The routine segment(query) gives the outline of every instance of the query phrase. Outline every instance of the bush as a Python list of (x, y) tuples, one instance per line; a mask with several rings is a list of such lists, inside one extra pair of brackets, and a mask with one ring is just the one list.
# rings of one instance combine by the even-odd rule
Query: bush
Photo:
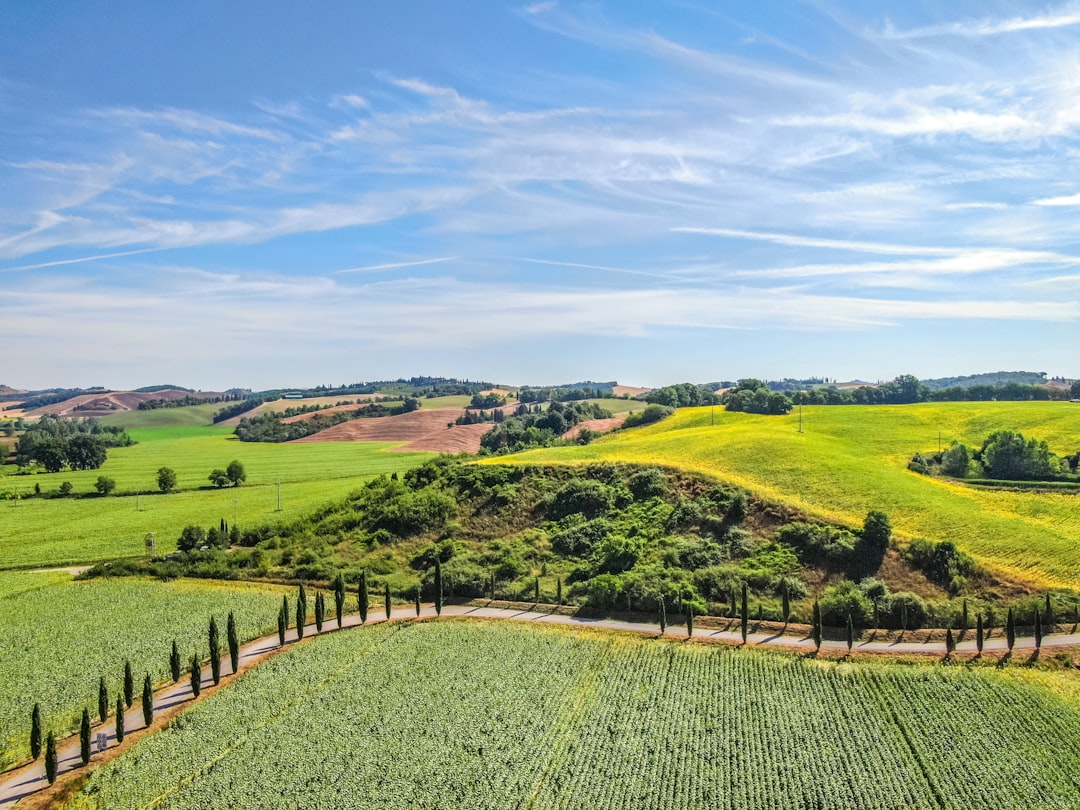
[(551, 541), (552, 549), (562, 556), (588, 557), (596, 545), (604, 541), (612, 531), (612, 524), (607, 519), (599, 518), (564, 530), (553, 536)]
[(623, 428), (629, 428), (642, 426), (652, 424), (658, 422), (674, 413), (675, 409), (669, 406), (657, 404), (650, 404), (644, 410), (634, 413), (629, 413), (622, 425)]
[(593, 578), (588, 585), (588, 600), (590, 605), (608, 610), (615, 605), (622, 591), (622, 583), (619, 577), (612, 574), (602, 574)]
[(178, 549), (185, 552), (198, 549), (207, 544), (207, 534), (205, 530), (198, 526), (190, 525), (184, 528), (178, 540)]
[(668, 493), (668, 476), (664, 471), (658, 468), (648, 468), (634, 473), (628, 479), (627, 486), (636, 500), (646, 500), (653, 497), (662, 497)]
[(798, 521), (783, 525), (776, 531), (776, 540), (792, 546), (808, 556), (822, 559), (827, 562), (837, 565), (846, 564), (850, 559), (857, 539), (850, 531), (831, 526)]
[(948, 589), (961, 586), (965, 578), (973, 574), (975, 569), (975, 563), (971, 556), (957, 549), (951, 541), (936, 542), (928, 539), (919, 538), (912, 541), (904, 551), (904, 556), (912, 565), (920, 570), (933, 582)]
[(599, 517), (607, 513), (613, 505), (613, 494), (610, 488), (597, 481), (574, 479), (565, 485), (553, 495), (548, 504), (548, 513), (554, 520), (573, 514), (582, 514), (589, 518)]
[(852, 582), (845, 581), (837, 585), (826, 588), (819, 601), (823, 623), (827, 626), (838, 627), (846, 626), (849, 615), (855, 628), (869, 627), (873, 618), (873, 606), (865, 594)]

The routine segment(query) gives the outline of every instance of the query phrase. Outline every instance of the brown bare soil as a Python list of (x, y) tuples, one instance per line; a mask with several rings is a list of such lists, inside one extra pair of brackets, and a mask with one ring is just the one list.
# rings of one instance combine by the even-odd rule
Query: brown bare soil
[(400, 416), (366, 418), (352, 420), (297, 440), (297, 443), (334, 441), (353, 442), (408, 442), (404, 446), (394, 449), (403, 451), (422, 450), (433, 452), (457, 453), (462, 452), (475, 453), (479, 451), (481, 436), (492, 428), (491, 424), (464, 425), (447, 427), (466, 411), (461, 408), (420, 409)]
[(28, 416), (36, 417), (48, 414), (79, 417), (96, 417), (118, 412), (136, 411), (141, 403), (152, 400), (174, 400), (189, 396), (195, 396), (211, 399), (223, 395), (217, 392), (201, 392), (195, 393), (173, 389), (166, 389), (152, 392), (116, 392), (81, 395), (62, 402), (46, 406), (27, 412)]
[(613, 393), (616, 397), (620, 397), (626, 395), (633, 397), (646, 393), (653, 389), (647, 388), (637, 387), (622, 385), (613, 386)]
[(575, 438), (582, 429), (586, 429), (600, 433), (605, 433), (621, 427), (628, 414), (620, 414), (610, 418), (586, 420), (579, 423), (569, 430), (562, 434), (562, 438), (569, 439)]

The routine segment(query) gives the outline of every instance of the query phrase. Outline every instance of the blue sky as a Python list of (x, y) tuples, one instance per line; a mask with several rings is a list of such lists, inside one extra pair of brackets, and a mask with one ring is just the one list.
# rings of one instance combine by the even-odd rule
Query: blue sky
[(0, 382), (18, 386), (183, 384), (204, 389), (332, 384), (411, 374), (437, 374), (514, 383), (614, 379), (630, 384), (809, 375), (879, 379), (1021, 368), (1080, 378), (1080, 4), (965, 3), (445, 2), (94, 2), (8, 3), (0, 19), (0, 312), (6, 344)]

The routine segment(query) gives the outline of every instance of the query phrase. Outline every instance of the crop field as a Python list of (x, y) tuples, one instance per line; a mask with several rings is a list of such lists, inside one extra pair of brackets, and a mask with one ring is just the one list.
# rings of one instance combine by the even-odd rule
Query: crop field
[(902, 807), (985, 808), (1075, 807), (1080, 786), (1080, 726), (1075, 677), (1062, 675), (1064, 697), (1030, 671), (850, 664), (553, 627), (445, 621), (377, 626), (325, 636), (276, 656), (188, 711), (170, 726), (96, 771), (65, 807), (77, 810), (156, 807), (162, 810), (299, 807), (534, 808), (895, 808)]
[(230, 403), (209, 403), (205, 404), (173, 408), (162, 408), (150, 410), (135, 410), (103, 416), (98, 419), (101, 424), (109, 426), (121, 426), (128, 430), (137, 429), (173, 427), (208, 426), (212, 424), (212, 419), (215, 414)]
[(666, 465), (707, 474), (747, 488), (763, 498), (784, 503), (817, 517), (854, 526), (861, 524), (867, 510), (880, 509), (889, 515), (897, 532), (904, 536), (951, 540), (1000, 575), (1038, 587), (1073, 587), (1080, 578), (1080, 556), (1075, 549), (1080, 532), (1080, 496), (1075, 494), (984, 490), (918, 475), (905, 468), (916, 451), (935, 451), (954, 440), (977, 446), (994, 430), (1009, 429), (1047, 441), (1052, 451), (1068, 455), (1080, 448), (1080, 405), (1066, 402), (1019, 403), (953, 403), (894, 406), (820, 406), (803, 408), (803, 433), (798, 433), (799, 413), (783, 417), (753, 415), (708, 408), (683, 409), (657, 425), (619, 433), (586, 446), (554, 448), (528, 452), (501, 461), (567, 463), (614, 461)]
[(0, 609), (5, 617), (0, 635), (0, 768), (28, 755), (29, 716), (34, 702), (40, 702), (45, 727), (58, 732), (76, 729), (83, 706), (96, 713), (99, 677), (106, 676), (113, 701), (121, 684), (124, 660), (130, 660), (139, 687), (147, 671), (156, 683), (167, 678), (171, 642), (177, 640), (185, 662), (197, 648), (203, 657), (208, 654), (206, 636), (210, 615), (217, 616), (224, 640), (225, 620), (230, 610), (235, 614), (239, 636), (245, 639), (258, 637), (274, 627), (283, 589), (234, 583), (186, 580), (165, 583), (139, 579), (72, 581), (71, 576), (60, 572), (8, 572), (0, 574)]
[[(139, 443), (131, 447), (111, 449), (105, 465), (99, 470), (0, 477), (0, 491), (29, 493), (37, 483), (46, 492), (57, 490), (63, 480), (72, 482), (76, 494), (89, 493), (99, 474), (116, 479), (118, 496), (75, 498), (28, 498), (0, 500), (0, 568), (79, 563), (142, 553), (145, 533), (156, 532), (158, 553), (170, 552), (183, 526), (194, 523), (208, 528), (223, 518), (242, 526), (270, 522), (296, 515), (358, 487), (374, 475), (406, 470), (434, 456), (424, 452), (389, 452), (390, 443), (267, 444), (238, 442), (227, 428), (189, 427), (131, 431)], [(248, 482), (239, 487), (211, 488), (206, 476), (215, 468), (225, 468), (233, 458), (244, 463)], [(176, 470), (179, 491), (164, 496), (156, 491), (156, 470), (165, 465)], [(277, 481), (281, 481), (282, 513), (277, 513)]]

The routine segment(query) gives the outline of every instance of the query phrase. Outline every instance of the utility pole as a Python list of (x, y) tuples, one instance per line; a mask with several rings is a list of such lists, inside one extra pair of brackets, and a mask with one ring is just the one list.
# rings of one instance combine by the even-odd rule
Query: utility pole
[(802, 409), (802, 405), (800, 402), (799, 409), (799, 425), (798, 432), (803, 434), (803, 420)]

